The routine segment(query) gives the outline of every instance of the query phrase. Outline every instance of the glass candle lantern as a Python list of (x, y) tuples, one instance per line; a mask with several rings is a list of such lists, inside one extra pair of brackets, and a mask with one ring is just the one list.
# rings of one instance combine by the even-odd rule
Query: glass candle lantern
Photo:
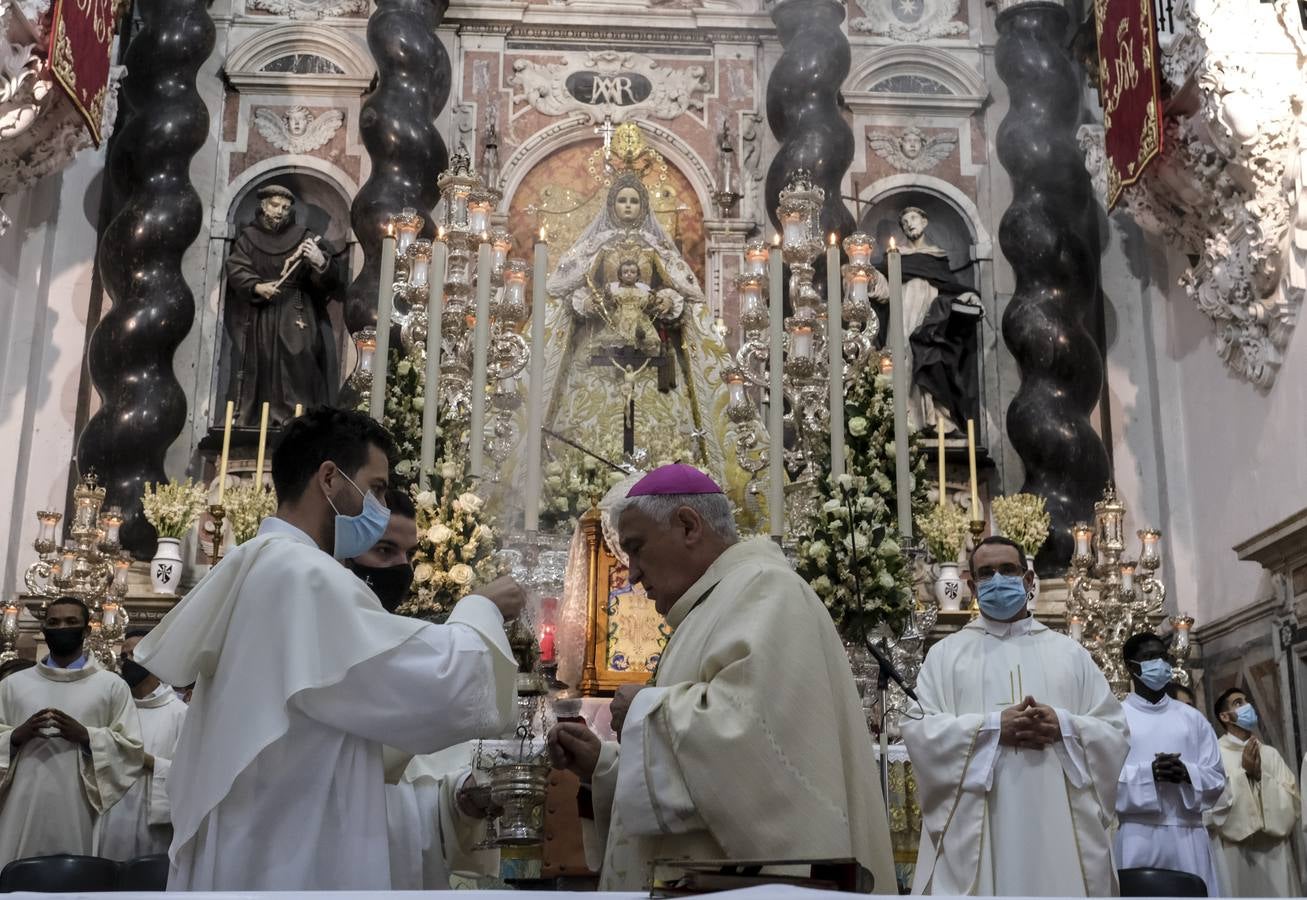
[(745, 243), (744, 262), (742, 269), (742, 274), (749, 275), (765, 276), (766, 274), (769, 252), (766, 242), (761, 239), (755, 239)]
[(357, 371), (361, 374), (370, 376), (373, 369), (373, 361), (377, 346), (377, 334), (375, 328), (368, 326), (357, 332), (354, 337), (358, 360)]
[(450, 221), (453, 226), (468, 226), (470, 187), (462, 184), (456, 184), (451, 187), (450, 200)]
[(117, 623), (118, 607), (116, 603), (106, 601), (102, 604), (101, 611), (101, 624), (106, 631), (112, 632)]
[(39, 526), (37, 541), (37, 548), (40, 553), (52, 552), (56, 545), (56, 530), (58, 523), (62, 517), (61, 513), (45, 511), (38, 511), (37, 515)]
[(100, 516), (100, 527), (103, 533), (102, 541), (106, 545), (116, 547), (120, 542), (120, 529), (124, 519), (120, 511), (115, 507), (110, 507)]
[(738, 288), (740, 296), (741, 312), (742, 316), (746, 317), (759, 315), (766, 316), (767, 310), (762, 291), (762, 280), (760, 276), (748, 274), (741, 276), (738, 280)]
[(1137, 567), (1136, 561), (1122, 561), (1119, 566), (1119, 570), (1121, 578), (1121, 589), (1123, 593), (1129, 594), (1133, 594), (1135, 589), (1135, 578)]
[(783, 243), (787, 245), (796, 245), (801, 244), (807, 240), (808, 218), (798, 211), (790, 211), (782, 214), (781, 221), (783, 233)]
[(742, 377), (738, 373), (732, 372), (726, 374), (724, 379), (728, 389), (729, 403), (731, 406), (747, 403), (746, 386)]
[(861, 304), (869, 302), (869, 294), (870, 272), (860, 267), (847, 266), (848, 274), (847, 280), (849, 295), (852, 300)]
[(59, 575), (60, 580), (65, 581), (69, 581), (73, 578), (77, 556), (76, 550), (71, 546), (64, 546), (62, 553)]
[(1147, 567), (1155, 567), (1160, 565), (1159, 544), (1161, 536), (1160, 532), (1154, 529), (1144, 529), (1137, 532), (1142, 546), (1139, 562)]
[(1093, 529), (1088, 525), (1084, 523), (1077, 523), (1073, 529), (1073, 533), (1075, 541), (1075, 556), (1087, 558), (1091, 555), (1091, 541), (1093, 533)]
[(851, 265), (860, 266), (870, 266), (875, 243), (866, 233), (858, 231), (844, 239), (843, 247)]
[(790, 343), (790, 354), (797, 359), (807, 360), (811, 358), (813, 346), (813, 331), (811, 327), (804, 325), (794, 325), (789, 329)]
[(467, 220), (468, 228), (473, 232), (483, 232), (489, 230), (492, 205), (489, 199), (483, 196), (479, 196), (469, 199), (467, 207)]
[(393, 220), (396, 237), (396, 245), (395, 252), (400, 257), (404, 257), (416, 239), (419, 232), (425, 223), (425, 219), (414, 209), (406, 206)]
[(1081, 641), (1083, 637), (1085, 621), (1083, 617), (1077, 614), (1070, 617), (1068, 624), (1068, 636), (1077, 642)]
[(429, 280), (430, 265), (432, 254), (432, 242), (421, 238), (413, 242), (409, 247), (406, 254), (409, 264), (408, 284), (413, 288), (425, 291), (428, 286)]
[(497, 272), (502, 270), (506, 262), (508, 254), (511, 250), (513, 245), (511, 236), (506, 229), (497, 228), (489, 235), (492, 248), (492, 268)]
[(504, 265), (504, 292), (502, 304), (507, 315), (515, 317), (525, 314), (526, 310), (525, 286), (528, 272), (526, 261), (519, 259), (510, 259)]
[(115, 596), (124, 597), (128, 591), (128, 578), (132, 560), (130, 554), (124, 553), (114, 560), (114, 572), (111, 589)]

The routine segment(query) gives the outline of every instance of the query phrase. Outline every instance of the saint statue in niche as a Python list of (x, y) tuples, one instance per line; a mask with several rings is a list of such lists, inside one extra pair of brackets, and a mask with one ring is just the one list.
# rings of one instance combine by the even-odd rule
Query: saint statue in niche
[[(927, 240), (928, 217), (923, 210), (910, 206), (899, 211), (899, 225), (907, 240), (901, 248), (904, 326), (909, 336), (907, 365), (912, 376), (908, 407), (910, 427), (915, 431), (925, 429), (934, 430), (938, 419), (943, 419), (946, 433), (965, 430), (966, 419), (978, 416), (978, 381), (976, 327), (984, 313), (975, 290), (955, 280), (947, 252)], [(882, 302), (888, 299), (888, 283), (881, 280), (871, 295)]]
[(339, 379), (334, 337), (326, 306), (332, 291), (341, 284), (335, 250), (310, 229), (294, 221), (295, 194), (281, 185), (269, 185), (259, 189), (260, 207), (253, 222), (241, 231), (226, 262), (226, 324), (234, 346), (228, 396), (235, 403), (237, 425), (257, 428), (263, 402), (270, 403), (270, 423), (275, 425), (290, 420), (298, 403), (308, 407), (337, 401)]
[(653, 214), (648, 190), (637, 173), (625, 170), (614, 179), (600, 213), (562, 257), (547, 283), (550, 305), (545, 367), (546, 426), (599, 452), (616, 456), (632, 451), (632, 443), (655, 459), (668, 456), (702, 466), (719, 478), (725, 473), (721, 434), (727, 395), (719, 373), (727, 351), (711, 331), (709, 314), (696, 276)]

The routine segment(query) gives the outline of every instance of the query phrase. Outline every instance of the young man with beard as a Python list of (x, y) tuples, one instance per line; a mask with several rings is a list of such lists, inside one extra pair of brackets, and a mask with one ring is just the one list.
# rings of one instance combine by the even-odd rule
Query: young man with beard
[(269, 185), (259, 189), (260, 208), (253, 223), (242, 229), (226, 262), (226, 323), (234, 348), (229, 397), (237, 406), (237, 425), (258, 427), (262, 402), (270, 403), (270, 422), (275, 425), (291, 420), (296, 403), (309, 407), (334, 403), (339, 380), (334, 338), (326, 307), (331, 291), (339, 286), (338, 268), (331, 263), (336, 250), (294, 218), (295, 195), (283, 186)]
[(137, 710), (145, 752), (144, 771), (119, 802), (107, 811), (98, 823), (98, 855), (114, 860), (128, 860), (139, 856), (167, 853), (172, 839), (171, 810), (167, 793), (168, 774), (186, 717), (187, 706), (170, 685), (164, 684), (134, 660), (134, 649), (151, 630), (147, 627), (134, 627), (127, 630), (120, 654), (120, 675), (130, 690)]
[(85, 856), (95, 853), (95, 820), (118, 801), (141, 775), (144, 756), (136, 711), (127, 685), (114, 673), (104, 670), (84, 648), (91, 614), (78, 598), (66, 597), (49, 602), (41, 627), (50, 654), (37, 665), (0, 681), (0, 867), (18, 858), (65, 853)]

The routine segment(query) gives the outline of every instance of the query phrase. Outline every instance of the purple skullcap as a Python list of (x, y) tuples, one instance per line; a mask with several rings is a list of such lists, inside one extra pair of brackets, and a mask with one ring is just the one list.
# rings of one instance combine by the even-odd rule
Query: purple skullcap
[(656, 468), (636, 483), (627, 493), (627, 498), (650, 495), (723, 494), (722, 490), (709, 476), (692, 466), (679, 463), (674, 463)]

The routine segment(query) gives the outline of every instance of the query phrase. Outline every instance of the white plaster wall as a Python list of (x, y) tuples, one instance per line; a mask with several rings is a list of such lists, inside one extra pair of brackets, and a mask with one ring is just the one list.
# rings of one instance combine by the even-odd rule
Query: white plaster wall
[(75, 451), (75, 421), (96, 241), (94, 220), (99, 209), (103, 154), (89, 151), (80, 155), (64, 173), (46, 178), (27, 191), (4, 198), (3, 205), (14, 224), (0, 240), (0, 370), (0, 514), (4, 517), (0, 526), (0, 589), (6, 597), (21, 588), (23, 571), (36, 558), (31, 546), (38, 528), (34, 513), (39, 509), (63, 511), (69, 480), (69, 462)]

